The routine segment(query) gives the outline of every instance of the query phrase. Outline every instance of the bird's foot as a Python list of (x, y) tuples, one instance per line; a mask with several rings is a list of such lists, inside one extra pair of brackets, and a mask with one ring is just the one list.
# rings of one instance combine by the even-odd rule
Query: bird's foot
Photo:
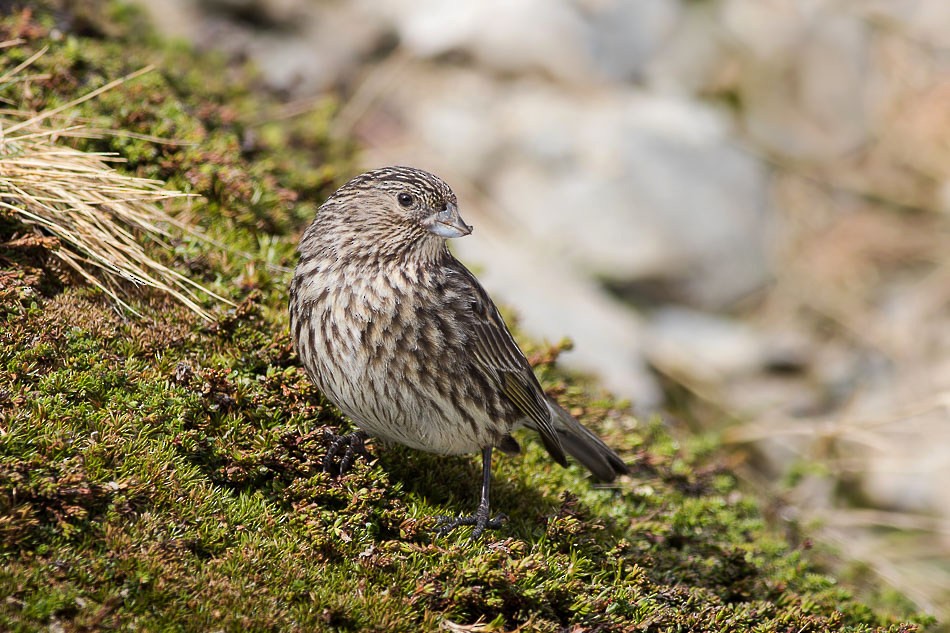
[(471, 537), (474, 540), (479, 538), (485, 530), (493, 530), (500, 529), (509, 518), (504, 514), (500, 514), (493, 518), (490, 518), (489, 507), (480, 505), (476, 512), (472, 515), (465, 516), (461, 515), (457, 517), (445, 516), (436, 516), (436, 522), (439, 527), (436, 531), (436, 535), (441, 537), (446, 535), (457, 527), (470, 525), (474, 527)]
[(323, 461), (323, 471), (334, 476), (341, 476), (350, 470), (358, 456), (369, 461), (370, 455), (366, 449), (364, 443), (368, 436), (362, 430), (350, 434), (339, 435), (330, 433), (331, 437), (328, 449)]

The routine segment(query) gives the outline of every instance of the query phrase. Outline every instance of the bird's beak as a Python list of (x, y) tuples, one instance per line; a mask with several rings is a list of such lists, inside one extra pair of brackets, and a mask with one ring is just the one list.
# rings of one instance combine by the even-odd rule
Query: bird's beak
[(432, 233), (443, 238), (456, 238), (466, 236), (472, 232), (472, 227), (465, 224), (458, 212), (457, 205), (451, 203), (446, 205), (445, 209), (425, 219), (423, 223), (426, 228)]

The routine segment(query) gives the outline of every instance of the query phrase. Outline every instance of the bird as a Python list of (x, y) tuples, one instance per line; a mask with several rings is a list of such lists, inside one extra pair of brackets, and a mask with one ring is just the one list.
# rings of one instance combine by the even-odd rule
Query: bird
[(630, 469), (620, 456), (545, 393), (496, 306), (477, 278), (449, 251), (446, 241), (473, 233), (459, 213), (457, 197), (442, 179), (419, 168), (392, 166), (368, 171), (349, 180), (323, 203), (298, 243), (298, 260), (289, 289), (290, 327), (298, 359), (318, 390), (357, 426), (358, 432), (335, 437), (324, 460), (325, 469), (347, 470), (357, 455), (366, 455), (363, 441), (370, 437), (445, 456), (481, 452), (482, 481), (480, 502), (474, 514), (438, 518), (440, 535), (464, 525), (473, 526), (472, 538), (503, 525), (506, 515), (491, 516), (489, 497), (493, 449), (515, 455), (522, 449), (511, 433), (520, 427), (535, 430), (552, 460), (566, 467), (568, 454), (585, 466), (598, 481), (610, 482)]

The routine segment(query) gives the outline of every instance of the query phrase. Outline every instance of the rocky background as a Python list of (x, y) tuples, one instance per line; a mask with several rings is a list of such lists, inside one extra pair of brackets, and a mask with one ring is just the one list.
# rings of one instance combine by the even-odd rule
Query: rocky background
[(360, 138), (366, 167), (399, 162), (427, 168), (443, 176), (459, 194), (464, 217), (477, 231), (455, 247), (497, 297), (515, 308), (525, 330), (553, 341), (569, 335), (576, 347), (562, 358), (630, 400), (639, 411), (654, 411), (723, 437), (753, 482), (775, 498), (774, 511), (791, 528), (804, 523), (847, 558), (860, 560), (931, 612), (950, 611), (950, 203), (950, 3), (944, 0), (393, 0), (389, 2), (293, 0), (139, 0), (165, 33), (258, 65), (265, 86), (286, 96), (285, 117), (308, 111), (331, 89), (348, 95), (334, 132)]

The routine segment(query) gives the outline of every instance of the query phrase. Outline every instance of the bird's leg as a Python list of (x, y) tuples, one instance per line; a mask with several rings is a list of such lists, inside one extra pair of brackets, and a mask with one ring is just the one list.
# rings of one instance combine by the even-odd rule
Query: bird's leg
[(441, 516), (437, 518), (437, 522), (440, 526), (436, 535), (444, 536), (457, 527), (465, 525), (473, 525), (472, 539), (476, 539), (487, 529), (500, 529), (507, 518), (505, 514), (500, 514), (493, 518), (490, 517), (489, 497), (491, 466), (492, 446), (487, 446), (482, 453), (483, 477), (480, 503), (474, 515), (453, 517)]
[(333, 434), (326, 454), (323, 461), (323, 471), (338, 477), (346, 473), (351, 467), (358, 456), (368, 460), (370, 456), (363, 443), (368, 437), (364, 431), (357, 431), (352, 433), (341, 435)]

